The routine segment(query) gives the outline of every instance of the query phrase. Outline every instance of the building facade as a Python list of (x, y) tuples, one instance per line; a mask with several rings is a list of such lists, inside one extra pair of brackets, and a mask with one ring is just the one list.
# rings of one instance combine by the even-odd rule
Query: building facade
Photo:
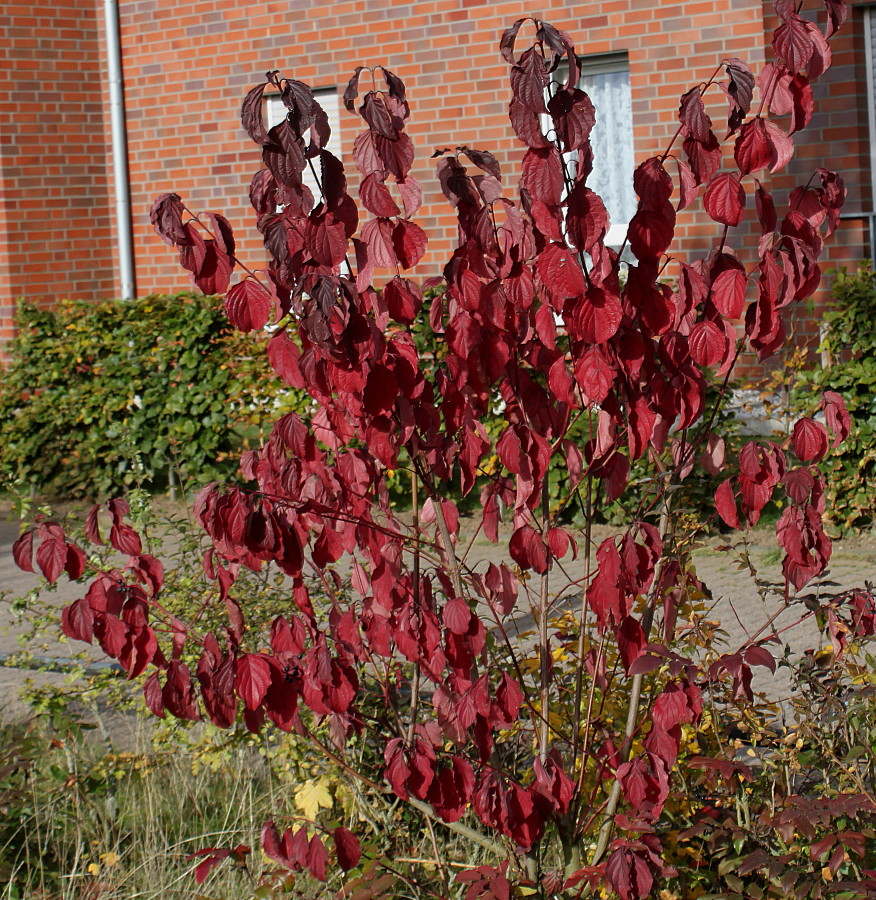
[[(508, 122), (508, 67), (497, 50), (501, 32), (522, 14), (519, 2), (473, 0), (334, 0), (268, 0), (259, 4), (236, 0), (118, 0), (135, 284), (137, 294), (184, 289), (189, 283), (173, 252), (158, 240), (148, 222), (148, 210), (156, 195), (170, 190), (180, 194), (191, 210), (223, 212), (234, 227), (241, 257), (257, 268), (265, 257), (248, 200), (249, 181), (260, 165), (259, 149), (247, 139), (238, 121), (241, 99), (272, 68), (312, 85), (337, 125), (340, 155), (354, 173), (349, 151), (362, 123), (338, 101), (356, 65), (384, 65), (405, 80), (413, 113), (408, 129), (418, 151), (413, 173), (424, 188), (424, 205), (415, 218), (430, 237), (429, 249), (415, 275), (437, 275), (454, 246), (455, 223), (434, 174), (433, 150), (463, 145), (492, 151), (501, 164), (507, 194), (514, 196), (523, 151)], [(121, 294), (112, 155), (106, 19), (101, 0), (35, 0), (29, 4), (0, 2), (0, 340), (10, 337), (17, 298), (49, 302), (61, 298), (97, 299)], [(545, 0), (537, 15), (571, 35), (584, 65), (582, 78), (597, 107), (597, 179), (616, 226), (622, 225), (632, 202), (631, 166), (666, 148), (676, 130), (679, 95), (710, 77), (723, 58), (742, 57), (756, 73), (768, 56), (772, 0), (605, 0), (573, 3)], [(830, 242), (827, 265), (852, 265), (871, 254), (873, 86), (871, 45), (876, 35), (876, 7), (855, 3), (843, 32), (833, 40), (834, 65), (816, 89), (816, 119), (796, 140), (798, 152), (789, 170), (765, 183), (778, 199), (820, 164), (841, 172), (850, 190), (842, 227)], [(719, 229), (696, 206), (680, 215), (676, 246), (683, 251), (707, 250)], [(721, 90), (707, 92), (707, 108), (719, 129), (727, 107)], [(818, 317), (803, 315), (797, 333), (813, 338)], [(278, 115), (267, 100), (266, 117)]]

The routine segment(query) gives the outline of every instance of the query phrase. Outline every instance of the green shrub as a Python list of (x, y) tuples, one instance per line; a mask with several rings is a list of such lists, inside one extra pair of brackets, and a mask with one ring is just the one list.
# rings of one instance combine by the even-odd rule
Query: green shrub
[(278, 407), (291, 399), (279, 382), (266, 376), (265, 344), (232, 331), (219, 298), (183, 293), (174, 296), (156, 295), (129, 301), (63, 302), (50, 309), (22, 304), (17, 317), (17, 336), (8, 348), (10, 356), (0, 391), (0, 478), (58, 496), (73, 497), (107, 493), (139, 484), (163, 489), (171, 472), (204, 481), (233, 476), (242, 446), (261, 437), (263, 421), (275, 419)]
[(824, 461), (822, 469), (826, 483), (827, 510), (833, 524), (844, 530), (872, 528), (876, 511), (876, 376), (876, 275), (870, 262), (865, 262), (854, 274), (839, 271), (833, 289), (834, 303), (823, 317), (824, 331), (820, 349), (828, 361), (808, 379), (817, 390), (834, 390), (843, 396), (853, 420), (853, 427), (849, 438)]

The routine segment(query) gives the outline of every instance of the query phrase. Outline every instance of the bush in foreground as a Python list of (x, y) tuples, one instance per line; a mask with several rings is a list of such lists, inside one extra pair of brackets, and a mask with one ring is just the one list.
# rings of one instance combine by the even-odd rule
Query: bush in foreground
[[(568, 36), (538, 20), (519, 20), (503, 36), (500, 49), (511, 67), (511, 124), (526, 147), (519, 202), (505, 197), (495, 157), (465, 146), (438, 154), (439, 181), (459, 220), (459, 245), (445, 269), (428, 321), (440, 351), (423, 358), (409, 330), (422, 301), (421, 286), (401, 274), (422, 259), (427, 236), (413, 221), (422, 193), (410, 173), (414, 150), (404, 127), (411, 111), (400, 78), (383, 69), (353, 75), (344, 102), (366, 122), (351, 154), (361, 174), (359, 199), (369, 214), (363, 228), (340, 161), (325, 150), (327, 119), (307, 86), (273, 72), (245, 98), (241, 119), (267, 165), (253, 178), (251, 197), (271, 260), (266, 277), (239, 262), (230, 223), (216, 213), (193, 215), (175, 193), (156, 200), (152, 222), (203, 291), (223, 294), (230, 321), (245, 332), (273, 324), (268, 356), (275, 373), (316, 401), (314, 416), (283, 415), (264, 446), (241, 460), (250, 489), (209, 486), (196, 498), (195, 515), (213, 542), (202, 563), (225, 625), (212, 628), (200, 613), (184, 620), (162, 604), (163, 566), (144, 546), (119, 499), (89, 513), (86, 537), (126, 556), (125, 569), (95, 566), (57, 523), (42, 520), (15, 545), (18, 563), (50, 578), (90, 576), (89, 592), (63, 611), (65, 633), (100, 645), (134, 677), (144, 674), (146, 703), (156, 715), (296, 733), (376, 806), (391, 798), (419, 828), (455, 832), (463, 846), (434, 841), (435, 867), (412, 871), (380, 853), (381, 831), (362, 803), (342, 821), (315, 816), (265, 822), (260, 847), (277, 866), (258, 890), (288, 893), (303, 873), (355, 896), (576, 897), (602, 891), (639, 900), (665, 887), (702, 897), (704, 881), (682, 878), (676, 848), (693, 845), (707, 867), (710, 846), (753, 847), (715, 872), (723, 896), (823, 896), (836, 882), (849, 898), (868, 896), (874, 862), (866, 841), (876, 810), (867, 781), (786, 780), (750, 797), (727, 723), (762, 730), (765, 713), (752, 689), (755, 668), (774, 672), (786, 614), (818, 621), (843, 666), (876, 631), (876, 603), (866, 589), (832, 594), (816, 581), (828, 567), (832, 545), (822, 526), (824, 484), (816, 464), (849, 434), (849, 414), (837, 393), (827, 390), (783, 443), (749, 440), (715, 492), (716, 514), (739, 539), (727, 546), (748, 563), (745, 533), (774, 495), (784, 502), (776, 533), (784, 554), (780, 583), (755, 583), (771, 612), (726, 651), (701, 602), (710, 595), (690, 564), (692, 544), (713, 524), (711, 511), (676, 508), (677, 489), (697, 466), (718, 474), (728, 465), (717, 414), (733, 367), (745, 347), (768, 359), (785, 344), (782, 308), (809, 298), (819, 283), (818, 257), (846, 195), (839, 175), (820, 168), (781, 214), (755, 173), (784, 168), (812, 111), (810, 82), (829, 66), (829, 38), (845, 17), (845, 3), (827, 1), (819, 29), (791, 3), (776, 0), (775, 59), (757, 75), (735, 58), (682, 97), (677, 135), (663, 154), (642, 162), (633, 176), (640, 202), (627, 236), (635, 260), (622, 282), (619, 255), (603, 244), (609, 221), (602, 200), (587, 186), (593, 106), (577, 85), (578, 61)], [(494, 542), (507, 533), (508, 562), (471, 570), (450, 485), (480, 496), (483, 533)], [(657, 490), (642, 497), (626, 530), (594, 545), (593, 508), (623, 495), (633, 462), (646, 464)], [(268, 621), (235, 597), (238, 573), (267, 565), (288, 577), (289, 608)], [(689, 263), (669, 254), (677, 212), (701, 195), (718, 238), (711, 254)], [(727, 172), (702, 97), (723, 88), (735, 167)], [(754, 205), (763, 236), (748, 267), (731, 249), (730, 232)], [(204, 847), (195, 876), (202, 882), (216, 865), (248, 858), (249, 846)], [(402, 519), (391, 507), (386, 477), (401, 468), (409, 476), (413, 514)], [(262, 96), (278, 89), (290, 113), (268, 133), (261, 120)], [(574, 532), (557, 515), (567, 503), (580, 503), (585, 525)], [(550, 472), (569, 473), (569, 497), (551, 503)], [(483, 429), (483, 417), (501, 407), (506, 425), (494, 442)], [(301, 176), (311, 166), (323, 193), (316, 202)], [(567, 435), (583, 419), (589, 436), (582, 446)], [(711, 373), (719, 380), (715, 406), (704, 403)], [(536, 625), (520, 634), (526, 610)], [(565, 82), (550, 78), (565, 63)]]

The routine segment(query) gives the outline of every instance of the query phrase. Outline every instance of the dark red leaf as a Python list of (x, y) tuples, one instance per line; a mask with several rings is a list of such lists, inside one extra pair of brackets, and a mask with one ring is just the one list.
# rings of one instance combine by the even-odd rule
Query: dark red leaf
[(833, 391), (824, 391), (823, 396), (823, 407), (828, 426), (833, 433), (834, 437), (832, 447), (836, 447), (846, 439), (850, 433), (851, 427), (851, 419), (843, 399), (839, 394)]
[(34, 573), (33, 562), (33, 549), (34, 529), (28, 529), (14, 542), (12, 550), (14, 560), (17, 566), (21, 569), (28, 572)]
[(807, 68), (814, 51), (814, 47), (805, 23), (799, 16), (795, 14), (776, 29), (773, 35), (772, 46), (778, 57), (784, 61), (792, 72)]
[(182, 216), (185, 211), (180, 197), (174, 193), (164, 193), (157, 198), (150, 209), (150, 220), (156, 232), (164, 242), (172, 246), (186, 244), (188, 240), (188, 232), (182, 224)]
[(723, 359), (726, 351), (727, 337), (723, 329), (711, 321), (704, 320), (697, 323), (693, 328), (688, 338), (691, 357), (699, 366), (714, 366)]
[(67, 545), (63, 539), (49, 538), (44, 538), (37, 549), (36, 556), (36, 562), (43, 575), (50, 583), (54, 583), (65, 568), (67, 560)]
[(248, 277), (232, 287), (225, 296), (224, 304), (226, 313), (232, 325), (239, 330), (245, 332), (262, 329), (270, 319), (273, 303), (273, 296), (258, 282)]
[(734, 147), (734, 158), (740, 171), (743, 175), (758, 171), (771, 164), (773, 157), (772, 143), (767, 133), (763, 118), (758, 116), (742, 125)]
[(725, 173), (713, 177), (706, 189), (703, 200), (706, 212), (716, 222), (733, 227), (739, 224), (741, 220), (746, 201), (744, 188), (735, 174)]
[(271, 684), (271, 668), (268, 660), (258, 654), (246, 654), (237, 660), (235, 671), (235, 688), (238, 694), (242, 698), (248, 709), (255, 710), (261, 703)]
[(764, 646), (757, 645), (748, 648), (745, 653), (745, 661), (750, 665), (759, 665), (767, 668), (774, 674), (776, 670), (776, 663), (775, 659)]
[(131, 556), (138, 556), (142, 551), (142, 546), (140, 538), (138, 534), (131, 526), (121, 522), (112, 525), (110, 536), (110, 544), (119, 552)]
[(305, 865), (312, 876), (319, 881), (326, 882), (326, 873), (328, 855), (325, 847), (319, 835), (314, 834), (310, 839), (307, 852)]
[(389, 218), (379, 217), (368, 221), (361, 231), (361, 238), (369, 247), (372, 262), (376, 267), (394, 269), (400, 263), (394, 244), (394, 224)]
[(270, 140), (263, 121), (263, 94), (269, 83), (265, 82), (251, 89), (247, 94), (241, 108), (241, 123), (243, 128), (252, 140), (259, 145), (265, 145)]
[(521, 525), (513, 534), (509, 543), (509, 552), (516, 563), (524, 570), (531, 569), (540, 574), (547, 571), (549, 563), (548, 549), (537, 531), (531, 525)]
[(598, 241), (603, 239), (609, 227), (609, 217), (602, 199), (585, 185), (585, 181), (578, 181), (566, 199), (567, 212), (566, 224), (569, 237), (576, 247), (583, 250), (588, 250)]
[(682, 96), (679, 111), (679, 119), (685, 127), (687, 134), (700, 143), (708, 142), (712, 122), (705, 110), (700, 87), (696, 86)]
[(400, 211), (387, 186), (377, 172), (372, 172), (363, 179), (359, 187), (360, 198), (365, 208), (375, 216), (386, 217), (398, 216)]
[(583, 272), (576, 254), (571, 250), (557, 243), (551, 243), (540, 254), (536, 265), (538, 273), (547, 288), (557, 297), (566, 299), (582, 296), (586, 289)]
[(428, 241), (426, 234), (420, 226), (410, 221), (402, 220), (397, 223), (392, 233), (392, 244), (400, 266), (404, 269), (408, 269), (414, 267), (424, 255)]
[(628, 234), (631, 251), (641, 261), (659, 259), (669, 247), (673, 239), (676, 215), (673, 206), (667, 202), (660, 210), (639, 208), (629, 225)]
[(291, 386), (302, 390), (305, 386), (305, 380), (299, 367), (300, 349), (296, 343), (292, 341), (285, 329), (276, 333), (268, 343), (267, 353), (269, 361), (273, 369), (281, 379)]
[(713, 281), (711, 299), (715, 306), (722, 315), (730, 319), (737, 319), (741, 316), (745, 302), (746, 285), (747, 281), (745, 272), (735, 268), (729, 268), (720, 273)]
[(688, 159), (697, 184), (702, 184), (708, 182), (719, 168), (721, 163), (721, 148), (714, 134), (710, 134), (709, 140), (705, 143), (698, 142), (692, 138), (686, 138), (683, 143), (683, 149)]
[(341, 826), (333, 830), (332, 834), (335, 845), (337, 862), (345, 872), (357, 867), (361, 857), (361, 850), (358, 838), (347, 828)]
[(523, 184), (530, 196), (550, 207), (560, 205), (564, 184), (562, 161), (560, 155), (554, 146), (544, 148), (529, 149), (524, 156), (522, 166)]
[(795, 423), (792, 433), (792, 440), (795, 455), (802, 461), (812, 461), (817, 462), (823, 458), (829, 447), (828, 435), (824, 425), (810, 418), (802, 418)]
[(715, 502), (716, 510), (723, 521), (730, 527), (734, 529), (739, 529), (739, 520), (736, 502), (732, 485), (732, 479), (727, 479), (718, 487), (715, 493)]

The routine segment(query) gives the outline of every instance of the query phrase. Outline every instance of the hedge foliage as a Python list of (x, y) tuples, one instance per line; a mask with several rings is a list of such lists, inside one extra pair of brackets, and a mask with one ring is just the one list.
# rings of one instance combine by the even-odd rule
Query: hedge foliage
[(242, 446), (257, 440), (277, 415), (277, 409), (291, 401), (286, 388), (273, 379), (265, 357), (266, 345), (231, 329), (219, 298), (182, 293), (174, 295), (153, 295), (130, 301), (64, 301), (48, 309), (24, 303), (17, 314), (17, 336), (8, 348), (9, 357), (0, 391), (0, 479), (59, 497), (103, 495), (138, 483), (156, 489), (167, 487), (170, 471), (201, 482), (234, 476)]
[(853, 419), (851, 436), (821, 464), (827, 486), (826, 495), (828, 516), (842, 530), (859, 530), (873, 527), (876, 510), (876, 274), (868, 261), (854, 273), (839, 271), (833, 289), (834, 301), (823, 317), (823, 337), (820, 349), (828, 361), (812, 375), (813, 387), (837, 391), (843, 396)]

